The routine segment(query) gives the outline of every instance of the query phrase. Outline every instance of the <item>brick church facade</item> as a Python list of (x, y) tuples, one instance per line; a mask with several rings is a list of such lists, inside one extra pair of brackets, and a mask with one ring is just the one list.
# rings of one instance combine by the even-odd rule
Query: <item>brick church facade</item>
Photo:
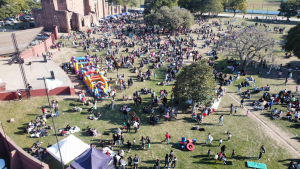
[[(96, 24), (100, 18), (106, 17), (110, 15), (114, 15), (122, 13), (122, 5), (112, 6), (108, 6), (108, 2), (104, 0), (41, 0), (42, 9), (36, 9), (32, 10), (35, 21), (36, 27), (42, 26), (46, 28), (52, 29), (53, 25), (59, 26), (60, 32), (69, 32), (72, 30), (77, 30), (82, 31), (87, 29), (92, 23)], [(124, 6), (123, 11), (127, 12), (129, 6)]]

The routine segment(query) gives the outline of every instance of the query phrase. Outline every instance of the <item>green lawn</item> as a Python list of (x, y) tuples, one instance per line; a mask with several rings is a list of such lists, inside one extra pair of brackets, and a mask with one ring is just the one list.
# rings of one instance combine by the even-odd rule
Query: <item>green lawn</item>
[[(104, 100), (102, 103), (98, 103), (98, 109), (102, 115), (98, 120), (87, 120), (87, 112), (88, 106), (83, 106), (72, 96), (52, 96), (49, 100), (58, 100), (60, 107), (60, 116), (55, 118), (56, 129), (65, 127), (68, 123), (71, 126), (77, 125), (82, 130), (74, 135), (89, 144), (92, 143), (100, 146), (99, 139), (107, 141), (112, 139), (112, 134), (117, 128), (121, 128), (124, 120), (122, 113), (119, 109), (122, 105), (126, 104), (133, 108), (130, 112), (135, 111), (141, 119), (141, 125), (138, 133), (125, 133), (125, 141), (136, 139), (138, 144), (133, 146), (133, 150), (129, 153), (125, 152), (125, 159), (129, 156), (133, 157), (136, 153), (140, 158), (141, 162), (140, 164), (141, 168), (150, 167), (154, 165), (156, 159), (161, 159), (164, 165), (164, 156), (172, 149), (175, 155), (178, 159), (177, 168), (230, 168), (234, 169), (239, 168), (245, 168), (245, 162), (249, 160), (256, 161), (256, 158), (250, 158), (249, 155), (257, 157), (260, 145), (265, 145), (267, 152), (260, 161), (267, 164), (268, 168), (287, 168), (288, 161), (293, 158), (285, 148), (278, 145), (277, 141), (270, 136), (261, 124), (249, 117), (245, 116), (246, 112), (240, 109), (236, 115), (229, 116), (229, 105), (232, 103), (236, 104), (232, 98), (227, 95), (223, 98), (217, 111), (212, 115), (204, 119), (204, 125), (199, 127), (205, 128), (205, 133), (190, 129), (198, 124), (195, 121), (190, 119), (190, 108), (180, 107), (180, 112), (176, 121), (164, 121), (162, 115), (157, 126), (150, 125), (148, 121), (150, 114), (143, 114), (141, 111), (143, 107), (149, 105), (151, 99), (149, 95), (143, 95), (143, 106), (134, 106), (132, 101), (122, 101), (122, 95), (132, 95), (132, 93), (145, 87), (154, 89), (157, 93), (164, 88), (171, 92), (172, 83), (167, 86), (158, 86), (157, 83), (163, 80), (167, 66), (158, 70), (151, 70), (158, 74), (158, 81), (152, 81), (140, 82), (136, 80), (136, 74), (131, 73), (128, 69), (121, 69), (119, 74), (125, 74), (125, 81), (130, 77), (134, 77), (134, 82), (133, 86), (122, 93), (117, 89), (117, 94), (114, 111), (107, 108), (112, 98)], [(54, 130), (50, 131), (51, 136), (39, 138), (30, 138), (28, 134), (23, 134), (23, 129), (29, 122), (42, 114), (41, 106), (48, 106), (46, 97), (37, 97), (26, 100), (11, 102), (1, 102), (0, 107), (3, 111), (0, 115), (6, 132), (20, 147), (25, 148), (29, 147), (38, 140), (43, 141), (42, 146), (46, 147), (48, 143), (56, 144)], [(270, 84), (274, 93), (280, 90), (284, 86), (276, 86), (283, 82), (283, 80), (275, 80), (276, 73), (273, 69), (271, 76), (266, 75), (266, 70), (261, 70), (264, 74), (260, 76), (254, 75), (257, 81), (256, 85), (263, 86)], [(62, 48), (62, 53), (55, 58), (57, 64), (70, 60), (71, 56), (82, 56), (86, 54), (81, 48), (69, 48)], [(223, 166), (220, 162), (214, 165), (213, 155), (221, 150), (218, 146), (219, 137), (224, 140), (223, 144), (227, 146), (226, 152), (227, 156), (227, 167)], [(181, 140), (181, 137), (198, 140), (194, 151), (183, 151), (178, 148), (175, 143)], [(297, 128), (292, 128), (288, 125), (294, 124), (283, 120), (270, 121), (266, 111), (260, 117), (270, 123), (274, 123), (283, 129), (293, 133), (297, 133)], [(94, 139), (86, 134), (85, 130), (87, 126), (98, 129), (103, 135), (104, 131), (111, 133), (110, 136), (102, 135), (98, 138)], [(150, 151), (141, 149), (141, 144), (138, 140), (142, 136), (150, 136), (152, 143)], [(60, 163), (50, 156), (45, 162), (49, 164), (52, 169), (60, 168)], [(239, 96), (234, 94), (238, 81), (226, 88), (228, 92), (232, 95), (239, 100)], [(166, 130), (172, 135), (171, 144), (162, 143)], [(212, 146), (204, 143), (209, 132), (211, 132), (214, 139)], [(283, 60), (282, 54), (278, 51), (280, 59), (278, 63), (282, 62), (286, 63), (293, 62), (297, 62), (296, 58), (289, 60)], [(84, 109), (81, 113), (75, 113), (70, 110), (75, 105)], [(217, 125), (220, 114), (224, 114), (224, 126)], [(108, 72), (108, 77), (116, 78), (116, 71)], [(231, 141), (227, 143), (227, 132), (231, 132), (232, 136)], [(15, 123), (10, 123), (4, 122), (12, 117), (15, 118)], [(220, 58), (219, 65), (224, 65), (225, 55)], [(261, 93), (252, 96), (251, 101), (258, 98), (263, 94)], [(230, 158), (233, 148), (237, 153), (235, 158)], [(211, 158), (206, 156), (208, 149), (211, 149)], [(249, 66), (249, 71), (254, 72), (258, 70)], [(205, 53), (208, 49), (199, 49), (200, 53)], [(52, 125), (52, 120), (48, 119), (47, 125)], [(274, 37), (281, 38), (282, 35), (274, 34)], [(290, 90), (294, 88), (294, 85), (289, 85)], [(102, 52), (99, 54), (103, 57), (106, 55)], [(154, 113), (159, 114), (159, 112), (156, 108)], [(58, 136), (59, 140), (66, 137)], [(126, 149), (127, 145), (120, 147)], [(237, 20), (238, 25), (242, 20)], [(147, 71), (147, 66), (142, 70)], [(141, 60), (135, 60), (136, 64)], [(119, 148), (114, 148), (114, 150), (119, 150)], [(251, 24), (250, 20), (247, 25)], [(240, 81), (245, 78), (241, 77)], [(281, 25), (287, 27), (289, 25)], [(170, 106), (174, 106), (172, 102)], [(252, 139), (252, 149), (251, 144)]]
[(277, 11), (279, 8), (281, 1), (282, 0), (247, 0), (247, 9), (253, 9), (254, 7), (254, 10), (262, 10)]

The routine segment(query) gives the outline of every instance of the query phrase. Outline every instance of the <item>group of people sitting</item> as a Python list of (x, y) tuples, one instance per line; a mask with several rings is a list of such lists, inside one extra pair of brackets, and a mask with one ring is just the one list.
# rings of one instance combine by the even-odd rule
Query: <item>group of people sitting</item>
[(159, 120), (159, 118), (155, 115), (151, 115), (149, 118), (149, 122), (154, 125), (158, 125), (157, 124)]
[(46, 136), (50, 135), (48, 133), (48, 129), (50, 129), (51, 131), (52, 127), (51, 126), (47, 126), (46, 121), (47, 121), (46, 119), (46, 115), (45, 114), (41, 116), (43, 117), (41, 117), (37, 116), (35, 120), (35, 124), (33, 121), (30, 121), (27, 127), (25, 128), (24, 133), (33, 133), (29, 136), (37, 138), (45, 136)]
[(90, 136), (96, 136), (98, 135), (96, 134), (100, 132), (95, 129), (93, 129), (88, 126), (87, 127), (87, 134)]

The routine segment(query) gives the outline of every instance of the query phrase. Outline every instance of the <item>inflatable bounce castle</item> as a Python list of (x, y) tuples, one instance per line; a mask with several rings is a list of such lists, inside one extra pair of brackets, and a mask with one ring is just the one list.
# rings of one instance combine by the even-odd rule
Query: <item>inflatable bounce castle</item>
[(83, 80), (85, 84), (88, 88), (88, 91), (86, 92), (89, 92), (98, 99), (103, 98), (108, 98), (109, 87), (107, 82), (108, 82), (107, 78), (105, 77), (104, 76), (105, 71), (92, 67), (90, 70), (87, 66), (87, 68), (82, 69), (82, 74)]
[(77, 57), (77, 59), (74, 55), (71, 59), (75, 73), (79, 75), (81, 79), (82, 77), (82, 71), (81, 73), (82, 69), (83, 69), (89, 66), (90, 70), (93, 65), (93, 64), (91, 60), (87, 54), (85, 57)]

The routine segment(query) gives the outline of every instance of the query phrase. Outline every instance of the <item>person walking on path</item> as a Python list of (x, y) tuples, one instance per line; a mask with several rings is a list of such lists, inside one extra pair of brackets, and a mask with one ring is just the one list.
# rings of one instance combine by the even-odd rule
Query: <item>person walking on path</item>
[(286, 86), (288, 82), (289, 79), (287, 77), (285, 80), (285, 84), (284, 82), (285, 86)]
[(164, 143), (167, 139), (169, 145), (170, 134), (167, 132), (166, 133)]
[(263, 144), (260, 148), (260, 153), (258, 159), (259, 161), (261, 159), (262, 155), (262, 153), (265, 153), (266, 151), (264, 147), (264, 146)]
[(250, 110), (248, 108), (247, 111), (246, 116), (249, 116), (250, 112)]
[(244, 108), (244, 97), (241, 101), (241, 107)]
[(220, 124), (224, 125), (223, 122), (223, 115), (221, 115), (219, 119), (219, 123), (218, 124), (222, 123)]

